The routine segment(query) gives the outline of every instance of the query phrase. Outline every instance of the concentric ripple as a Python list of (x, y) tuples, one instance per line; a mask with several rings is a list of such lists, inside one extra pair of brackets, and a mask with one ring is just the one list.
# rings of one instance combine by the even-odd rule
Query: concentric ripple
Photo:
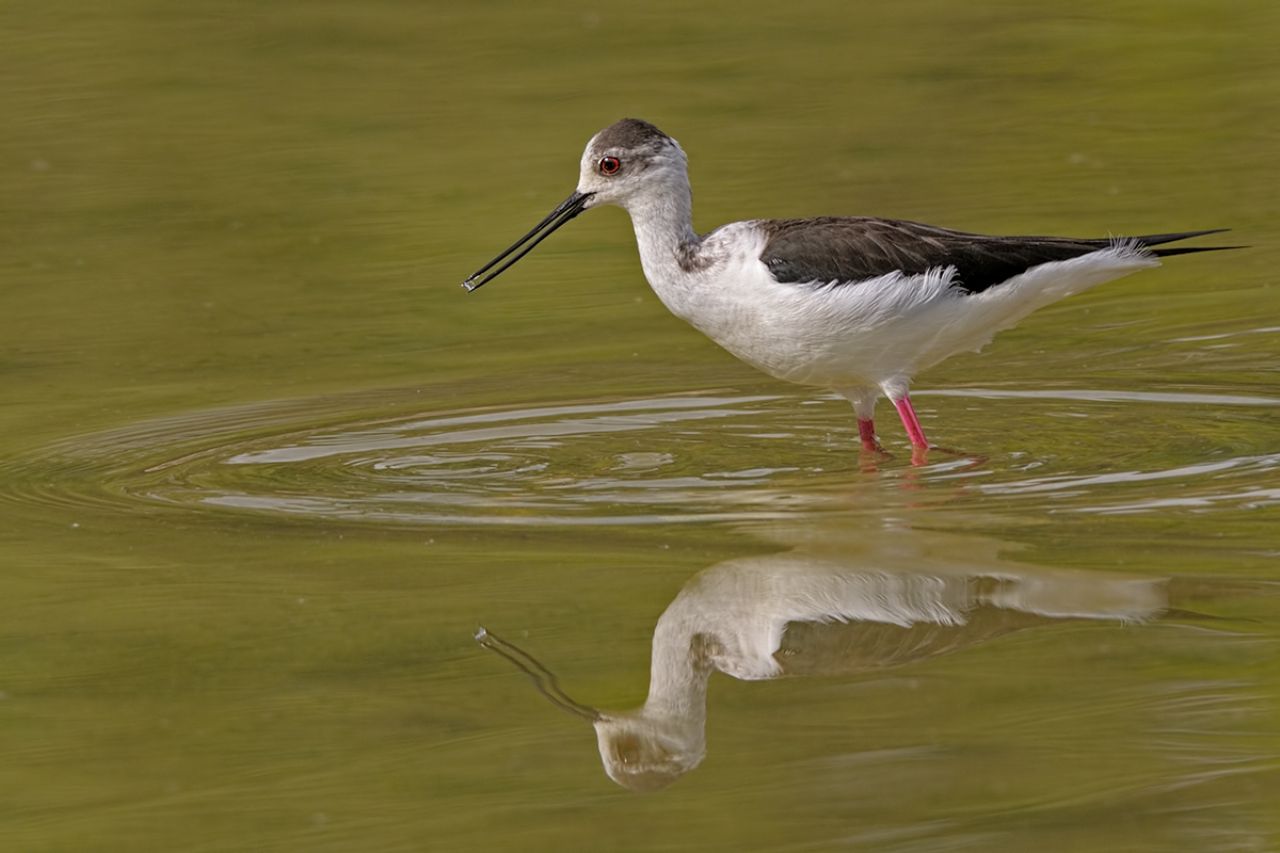
[[(5, 500), (124, 510), (144, 506), (394, 525), (485, 524), (531, 525), (638, 524), (723, 520), (763, 520), (899, 504), (909, 486), (909, 503), (1015, 505), (1051, 512), (1128, 513), (1280, 504), (1280, 453), (1249, 446), (1259, 411), (1272, 417), (1280, 401), (1260, 396), (966, 389), (920, 394), (919, 410), (947, 434), (997, 441), (988, 433), (975, 432), (968, 411), (979, 410), (985, 422), (1034, 424), (1035, 433), (1000, 435), (1001, 452), (983, 455), (936, 451), (919, 467), (891, 440), (895, 456), (860, 456), (847, 403), (828, 397), (729, 394), (567, 402), (555, 405), (422, 411), (422, 397), (390, 394), (244, 406), (164, 419), (60, 442), (1, 465)], [(1155, 418), (1163, 425), (1159, 442), (1116, 433)], [(1196, 432), (1205, 410), (1217, 412), (1212, 437)], [(897, 424), (884, 421), (882, 429), (893, 440)]]
[[(825, 448), (848, 439), (826, 435), (839, 418), (788, 424), (786, 434), (762, 434), (755, 428), (797, 406), (778, 397), (736, 395), (579, 402), (526, 408), (446, 411), (395, 417), (359, 415), (342, 419), (340, 402), (327, 400), (236, 408), (150, 422), (131, 427), (66, 440), (9, 465), (6, 480), (18, 499), (74, 505), (137, 503), (358, 521), (423, 524), (460, 523), (541, 524), (625, 523), (774, 518), (814, 507), (822, 500), (770, 486), (778, 476), (803, 469), (820, 474)], [(762, 441), (782, 446), (785, 438), (799, 452), (772, 456), (768, 465), (749, 447)]]

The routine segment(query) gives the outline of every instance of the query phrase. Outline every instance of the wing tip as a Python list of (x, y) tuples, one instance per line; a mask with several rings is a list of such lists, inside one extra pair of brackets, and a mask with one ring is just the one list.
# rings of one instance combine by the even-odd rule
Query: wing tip
[(1228, 228), (1214, 228), (1209, 229), (1179, 232), (1173, 232), (1158, 234), (1136, 235), (1131, 238), (1147, 246), (1157, 245), (1191, 239), (1197, 237), (1226, 232), (1232, 230)]
[(1151, 247), (1208, 235), (1229, 232), (1231, 228), (1216, 228), (1210, 229), (1149, 235), (1141, 235), (1129, 238), (1140, 247), (1156, 257), (1166, 257), (1204, 252), (1249, 248), (1245, 245), (1190, 247), (1156, 248)]

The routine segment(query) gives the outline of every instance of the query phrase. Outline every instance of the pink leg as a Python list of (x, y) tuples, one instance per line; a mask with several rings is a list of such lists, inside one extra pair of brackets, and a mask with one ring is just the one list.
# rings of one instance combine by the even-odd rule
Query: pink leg
[(861, 442), (863, 449), (870, 451), (880, 451), (881, 449), (875, 432), (874, 421), (870, 418), (858, 418), (858, 426)]
[(910, 441), (913, 446), (925, 449), (929, 446), (908, 396), (904, 395), (900, 398), (892, 401), (898, 413), (907, 432)]

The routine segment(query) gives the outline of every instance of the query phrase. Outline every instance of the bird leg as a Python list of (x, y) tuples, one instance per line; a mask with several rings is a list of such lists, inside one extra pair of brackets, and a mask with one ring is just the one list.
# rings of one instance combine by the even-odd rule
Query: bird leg
[(929, 445), (921, 427), (917, 416), (907, 395), (903, 394), (902, 396), (892, 401), (901, 419), (913, 447), (924, 449), (928, 449)]
[(875, 433), (874, 420), (874, 410), (879, 393), (877, 389), (861, 387), (840, 388), (837, 392), (850, 401), (854, 409), (858, 424), (858, 428), (862, 449), (870, 452), (883, 453), (883, 449)]
[(875, 432), (874, 421), (870, 418), (863, 418), (859, 417), (858, 422), (859, 434), (863, 450), (878, 452), (882, 449)]

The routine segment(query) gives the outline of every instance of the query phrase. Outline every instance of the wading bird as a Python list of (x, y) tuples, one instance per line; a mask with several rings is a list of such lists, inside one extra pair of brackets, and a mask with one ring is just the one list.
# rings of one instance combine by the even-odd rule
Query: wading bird
[(1036, 309), (1109, 280), (1159, 264), (1159, 257), (1233, 247), (1151, 248), (1224, 229), (1098, 239), (1028, 236), (983, 236), (906, 221), (866, 217), (735, 221), (701, 236), (694, 231), (686, 154), (676, 141), (645, 120), (623, 119), (592, 136), (583, 153), (577, 189), (535, 228), (463, 282), (472, 292), (510, 267), (554, 231), (586, 209), (607, 204), (622, 206), (632, 218), (645, 278), (666, 307), (743, 361), (779, 379), (836, 390), (853, 404), (863, 448), (880, 451), (873, 420), (875, 403), (883, 393), (894, 404), (913, 447), (924, 451), (928, 444), (907, 392), (914, 375), (956, 353), (977, 349)]

